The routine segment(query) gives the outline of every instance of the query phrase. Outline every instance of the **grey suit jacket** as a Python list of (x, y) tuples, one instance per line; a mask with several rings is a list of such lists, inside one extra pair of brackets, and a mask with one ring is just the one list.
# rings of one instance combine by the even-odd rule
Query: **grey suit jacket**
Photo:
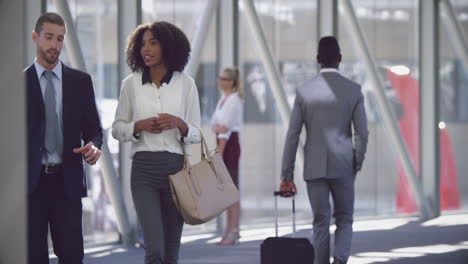
[[(307, 82), (302, 87), (298, 89), (291, 116), (283, 153), (281, 179), (289, 181), (293, 180), (295, 160), (301, 129), (305, 124), (306, 132), (306, 140), (304, 148), (304, 181), (322, 178), (336, 178), (353, 176), (355, 171), (360, 169), (364, 160), (368, 138), (368, 130), (363, 96), (360, 85), (349, 80), (337, 72), (323, 72)], [(354, 146), (352, 135), (352, 127), (354, 127)]]

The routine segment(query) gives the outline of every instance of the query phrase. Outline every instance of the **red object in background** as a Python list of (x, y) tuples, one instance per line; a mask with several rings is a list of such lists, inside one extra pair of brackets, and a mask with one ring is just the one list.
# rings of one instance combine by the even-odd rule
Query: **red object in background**
[[(400, 130), (415, 168), (417, 175), (420, 175), (419, 160), (419, 82), (409, 75), (399, 75), (387, 70), (387, 77), (401, 102), (403, 110), (403, 117), (399, 122)], [(455, 161), (455, 157), (450, 139), (446, 130), (441, 128), (440, 133), (440, 206), (441, 210), (456, 209), (460, 208), (460, 199)], [(397, 208), (397, 212), (402, 213), (412, 213), (418, 211), (418, 206), (412, 194), (408, 179), (404, 171), (400, 160), (398, 158), (398, 173)]]

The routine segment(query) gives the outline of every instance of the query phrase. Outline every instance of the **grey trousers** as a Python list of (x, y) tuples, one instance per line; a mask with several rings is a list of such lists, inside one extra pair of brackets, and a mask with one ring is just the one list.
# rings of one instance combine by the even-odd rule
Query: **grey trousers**
[(315, 264), (330, 264), (330, 236), (329, 229), (331, 217), (331, 209), (329, 201), (330, 193), (333, 200), (334, 210), (333, 215), (335, 218), (336, 227), (334, 243), (334, 258), (342, 261), (346, 263), (350, 254), (354, 206), (354, 176), (334, 179), (318, 179), (307, 181), (307, 190), (314, 217), (313, 224), (313, 243), (315, 250)]
[(183, 219), (175, 206), (171, 196), (168, 176), (181, 170), (183, 166), (183, 155), (166, 152), (136, 152), (133, 158), (131, 176), (131, 187), (132, 195), (137, 214), (141, 225), (144, 238), (145, 258), (145, 264), (176, 264), (178, 261), (178, 257), (183, 224)]

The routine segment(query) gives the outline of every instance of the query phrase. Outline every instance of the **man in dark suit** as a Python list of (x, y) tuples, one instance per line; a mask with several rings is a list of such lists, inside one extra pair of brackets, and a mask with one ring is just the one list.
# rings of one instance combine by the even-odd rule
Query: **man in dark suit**
[(363, 96), (360, 85), (351, 81), (340, 74), (338, 68), (341, 61), (340, 46), (334, 37), (322, 37), (319, 42), (317, 60), (321, 67), (320, 73), (297, 91), (296, 97), (285, 142), (282, 165), (280, 190), (295, 192), (296, 188), (293, 182), (295, 158), (301, 129), (305, 124), (306, 132), (306, 140), (304, 148), (304, 179), (307, 184), (307, 190), (314, 217), (313, 224), (313, 242), (315, 250), (315, 264), (330, 264), (330, 239), (329, 228), (331, 217), (331, 210), (329, 202), (330, 194), (333, 198), (334, 208), (333, 216), (336, 220), (335, 242), (333, 264), (346, 264), (350, 254), (354, 205), (354, 182), (356, 174), (361, 168), (366, 153), (368, 138), (368, 129)]
[(92, 165), (96, 163), (101, 154), (100, 148), (102, 144), (102, 130), (96, 106), (93, 87), (90, 75), (68, 67), (58, 59), (62, 49), (66, 29), (64, 20), (56, 13), (46, 13), (39, 18), (31, 35), (36, 47), (36, 61), (25, 70), (27, 89), (28, 191), (29, 195), (28, 218), (28, 251), (30, 264), (38, 264), (49, 263), (47, 237), (49, 224), (55, 254), (61, 264), (81, 264), (83, 259), (82, 212), (81, 198), (87, 196), (86, 181), (83, 165), (83, 160)]

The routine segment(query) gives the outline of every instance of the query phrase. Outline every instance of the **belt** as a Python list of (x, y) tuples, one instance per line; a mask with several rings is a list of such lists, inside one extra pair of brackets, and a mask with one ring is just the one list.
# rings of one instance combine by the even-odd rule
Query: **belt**
[(56, 174), (60, 172), (62, 168), (62, 164), (46, 164), (41, 166), (41, 171), (42, 171), (46, 174)]

